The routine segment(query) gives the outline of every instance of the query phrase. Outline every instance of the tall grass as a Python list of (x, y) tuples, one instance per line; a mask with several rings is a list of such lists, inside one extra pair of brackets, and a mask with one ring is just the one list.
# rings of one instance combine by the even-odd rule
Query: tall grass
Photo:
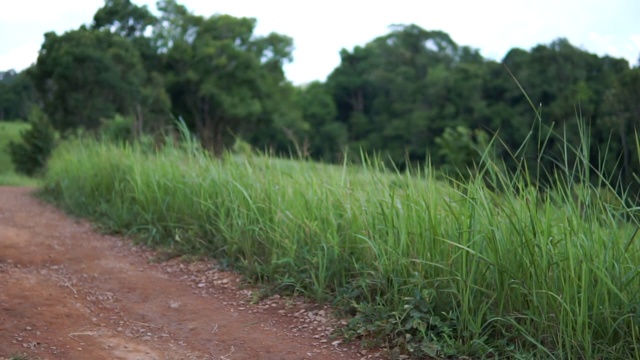
[[(348, 334), (378, 339), (418, 357), (464, 355), (480, 358), (639, 359), (640, 281), (638, 277), (639, 247), (636, 241), (638, 227), (622, 198), (603, 199), (605, 192), (583, 180), (590, 169), (585, 162), (566, 167), (556, 175), (552, 189), (543, 192), (531, 183), (525, 171), (509, 174), (497, 163), (489, 161), (479, 170), (480, 176), (463, 181), (436, 181), (432, 169), (397, 174), (372, 159), (358, 167), (325, 165), (265, 157), (227, 157), (222, 161), (211, 158), (192, 144), (189, 150), (169, 146), (155, 153), (133, 146), (119, 146), (91, 141), (76, 141), (57, 148), (50, 162), (44, 191), (67, 209), (99, 220), (111, 230), (136, 234), (150, 244), (208, 254), (236, 266), (251, 278), (273, 284), (283, 291), (297, 291), (320, 301), (331, 301), (352, 315)], [(608, 187), (604, 178), (599, 187)]]

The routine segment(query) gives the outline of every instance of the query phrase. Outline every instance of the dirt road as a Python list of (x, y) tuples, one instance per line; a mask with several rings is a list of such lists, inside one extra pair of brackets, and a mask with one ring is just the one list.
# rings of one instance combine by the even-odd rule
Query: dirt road
[(251, 291), (240, 286), (240, 278), (234, 274), (218, 270), (212, 262), (187, 263), (176, 260), (160, 263), (152, 261), (157, 254), (134, 245), (128, 240), (96, 233), (90, 224), (70, 218), (57, 209), (32, 197), (29, 189), (0, 187), (0, 359), (24, 353), (30, 359), (98, 360), (103, 359), (149, 360), (160, 359), (344, 359), (378, 358), (379, 354), (359, 352), (354, 344), (345, 344), (326, 335), (333, 327), (329, 310), (298, 300), (273, 297), (256, 304), (250, 304)]

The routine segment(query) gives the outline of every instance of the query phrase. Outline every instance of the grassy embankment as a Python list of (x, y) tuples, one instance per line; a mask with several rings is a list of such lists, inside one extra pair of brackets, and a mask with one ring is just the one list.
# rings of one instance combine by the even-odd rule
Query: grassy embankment
[(19, 186), (37, 186), (40, 182), (37, 180), (20, 174), (16, 174), (8, 152), (7, 146), (10, 141), (19, 141), (21, 132), (29, 128), (29, 124), (25, 122), (15, 121), (10, 122), (6, 121), (0, 121), (0, 185)]
[[(282, 291), (296, 291), (321, 301), (330, 301), (353, 314), (348, 333), (374, 338), (418, 356), (468, 355), (477, 358), (640, 359), (640, 281), (638, 274), (640, 247), (636, 241), (637, 226), (628, 222), (629, 210), (613, 201), (604, 202), (590, 185), (570, 184), (558, 177), (555, 191), (537, 192), (519, 174), (505, 174), (490, 162), (484, 167), (491, 186), (478, 179), (460, 183), (435, 180), (430, 169), (419, 175), (400, 175), (387, 171), (373, 162), (357, 168), (323, 165), (261, 157), (214, 160), (199, 152), (168, 148), (155, 152), (88, 141), (65, 144), (56, 150), (50, 162), (44, 190), (60, 204), (78, 214), (89, 214), (113, 231), (135, 233), (150, 244), (203, 253), (228, 262), (253, 279), (265, 281)], [(578, 164), (570, 170), (578, 178), (587, 171)], [(489, 189), (503, 189), (499, 194)]]

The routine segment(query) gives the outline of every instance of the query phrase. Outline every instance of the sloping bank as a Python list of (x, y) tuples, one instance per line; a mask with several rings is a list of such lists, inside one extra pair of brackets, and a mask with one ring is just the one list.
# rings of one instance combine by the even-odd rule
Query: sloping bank
[(495, 187), (507, 188), (499, 196), (479, 181), (450, 185), (434, 180), (429, 174), (413, 177), (386, 172), (378, 166), (339, 167), (261, 157), (213, 160), (195, 149), (165, 148), (157, 152), (90, 141), (67, 143), (56, 150), (49, 164), (44, 193), (71, 213), (90, 217), (112, 231), (132, 234), (151, 245), (169, 247), (177, 251), (203, 253), (232, 265), (252, 279), (273, 285), (282, 292), (300, 292), (319, 301), (330, 301), (352, 316), (348, 334), (373, 339), (418, 357), (428, 355), (447, 356), (594, 359), (639, 358), (640, 282), (637, 269), (640, 260), (634, 227), (622, 220), (626, 211), (601, 200), (591, 189), (558, 185), (558, 190), (541, 194), (530, 189), (524, 180), (488, 170)]

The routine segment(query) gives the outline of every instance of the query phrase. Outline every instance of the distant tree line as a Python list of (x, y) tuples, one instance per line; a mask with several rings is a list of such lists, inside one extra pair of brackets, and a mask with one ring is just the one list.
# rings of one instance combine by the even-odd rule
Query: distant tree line
[[(591, 54), (562, 39), (528, 50), (512, 49), (500, 63), (483, 58), (477, 49), (458, 45), (443, 31), (428, 31), (415, 25), (393, 25), (389, 33), (361, 46), (341, 51), (341, 64), (323, 81), (294, 87), (286, 78), (282, 66), (292, 60), (293, 41), (290, 37), (275, 33), (260, 37), (254, 33), (256, 20), (225, 15), (198, 16), (174, 0), (159, 0), (157, 15), (126, 0), (106, 0), (89, 25), (63, 34), (47, 33), (36, 64), (22, 73), (5, 75), (0, 83), (0, 119), (25, 118), (31, 104), (41, 106), (55, 128), (62, 133), (80, 128), (92, 130), (116, 115), (131, 119), (132, 134), (157, 133), (171, 127), (175, 118), (182, 118), (206, 147), (218, 155), (238, 139), (275, 154), (294, 154), (328, 162), (341, 162), (347, 151), (352, 154), (377, 154), (400, 167), (427, 161), (445, 170), (464, 171), (479, 161), (479, 153), (493, 141), (492, 155), (513, 170), (524, 162), (531, 168), (549, 172), (562, 165), (560, 160), (568, 146), (580, 147), (596, 168), (606, 158), (604, 171), (623, 184), (633, 183), (640, 166), (636, 127), (640, 122), (640, 69), (621, 59)], [(584, 134), (588, 133), (589, 141), (585, 149)], [(552, 131), (567, 139), (547, 135)]]
[(7, 71), (0, 71), (0, 120), (7, 120), (26, 119), (32, 105), (36, 104), (37, 100), (37, 95), (30, 78), (26, 75), (26, 71), (21, 73), (17, 73), (13, 70)]

